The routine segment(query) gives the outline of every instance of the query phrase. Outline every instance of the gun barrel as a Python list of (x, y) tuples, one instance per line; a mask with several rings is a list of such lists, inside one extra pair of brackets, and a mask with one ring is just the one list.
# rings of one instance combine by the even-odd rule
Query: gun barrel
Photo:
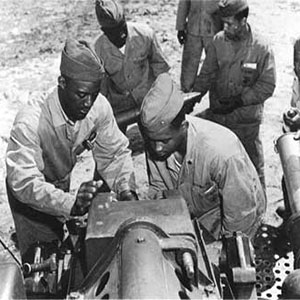
[(294, 214), (300, 212), (300, 140), (295, 140), (294, 138), (295, 134), (291, 132), (282, 135), (278, 139), (276, 143), (276, 147), (280, 156), (284, 177), (287, 189), (289, 205), (290, 205), (291, 213)]
[(115, 116), (117, 123), (120, 127), (127, 126), (132, 124), (136, 122), (137, 122), (139, 115), (139, 109), (137, 108), (135, 109), (134, 109), (118, 113)]
[(287, 232), (291, 242), (294, 254), (294, 267), (295, 269), (300, 267), (300, 198), (300, 140), (295, 140), (295, 134), (291, 132), (284, 134), (277, 139), (276, 146), (277, 150), (280, 156), (287, 192), (288, 197), (287, 204), (289, 207), (291, 215), (286, 224)]

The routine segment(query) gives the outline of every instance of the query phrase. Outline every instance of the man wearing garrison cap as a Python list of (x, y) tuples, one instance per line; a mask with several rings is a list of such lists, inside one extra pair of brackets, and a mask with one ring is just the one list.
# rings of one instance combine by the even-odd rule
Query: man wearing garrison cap
[[(54, 240), (61, 240), (63, 235), (63, 223), (74, 216), (80, 216), (87, 213), (92, 200), (104, 181), (107, 186), (116, 193), (119, 200), (131, 200), (136, 199), (133, 165), (127, 139), (118, 128), (114, 118), (110, 104), (99, 92), (100, 83), (104, 75), (103, 65), (99, 58), (86, 42), (68, 39), (62, 52), (60, 69), (61, 73), (58, 79), (58, 86), (49, 94), (47, 98), (37, 103), (26, 105), (17, 115), (13, 125), (6, 155), (7, 177), (7, 186), (8, 196), (15, 224), (19, 247), (23, 261), (27, 260), (30, 255), (30, 246), (37, 242), (50, 242)], [(103, 180), (93, 180), (81, 183), (77, 193), (70, 193), (70, 181), (71, 173), (77, 158), (86, 150), (91, 150), (96, 164), (95, 174), (99, 175)]]
[(194, 91), (199, 91), (203, 95), (209, 90), (209, 95), (210, 105), (209, 109), (203, 112), (201, 116), (227, 127), (233, 131), (240, 139), (255, 166), (264, 187), (265, 189), (264, 166), (264, 160), (262, 144), (260, 136), (260, 127), (263, 117), (263, 111), (264, 103), (274, 92), (276, 81), (275, 65), (273, 52), (267, 42), (254, 30), (250, 26), (247, 21), (249, 10), (247, 0), (219, 0), (219, 9), (224, 26), (223, 30), (216, 34), (209, 48), (200, 72), (195, 82)]
[(222, 234), (228, 232), (241, 231), (252, 237), (260, 224), (266, 208), (265, 196), (257, 174), (253, 165), (243, 146), (235, 134), (226, 128), (210, 121), (185, 114), (183, 107), (183, 96), (168, 74), (160, 74), (145, 97), (141, 107), (140, 124), (147, 151), (147, 163), (149, 182), (149, 196), (154, 199), (161, 198), (162, 191), (177, 189), (186, 201), (192, 218), (197, 218), (200, 222), (215, 239), (219, 239)]
[[(102, 89), (101, 92), (106, 95), (112, 106), (113, 110), (116, 115), (125, 111), (139, 111), (140, 106), (144, 97), (150, 88), (156, 77), (163, 72), (168, 72), (170, 68), (155, 35), (154, 31), (146, 24), (127, 22), (124, 15), (123, 8), (117, 0), (97, 0), (95, 6), (98, 22), (103, 33), (97, 39), (95, 43), (95, 50), (97, 54), (103, 60), (107, 78), (106, 90)], [(126, 126), (121, 130), (126, 131)]]

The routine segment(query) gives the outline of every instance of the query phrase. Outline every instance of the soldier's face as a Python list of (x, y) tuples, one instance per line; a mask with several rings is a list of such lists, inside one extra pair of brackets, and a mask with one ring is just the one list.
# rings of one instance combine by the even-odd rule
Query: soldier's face
[(173, 153), (179, 149), (183, 141), (184, 141), (182, 129), (176, 129), (170, 126), (164, 129), (157, 133), (149, 135), (144, 134), (144, 138), (145, 140), (146, 146), (150, 147), (149, 152), (156, 160), (164, 161)]
[(223, 17), (222, 19), (224, 26), (224, 32), (226, 37), (230, 40), (236, 41), (234, 40), (240, 40), (241, 35), (243, 31), (243, 29), (246, 23), (246, 18), (244, 18), (241, 20), (240, 21), (235, 18), (234, 16), (229, 16), (231, 17)]
[(76, 121), (84, 119), (90, 110), (99, 93), (100, 85), (100, 80), (95, 82), (82, 81), (70, 79), (66, 80), (64, 77), (60, 78), (59, 83), (60, 96), (60, 100), (62, 107), (69, 119), (75, 122)]
[(126, 39), (128, 35), (128, 31), (126, 22), (124, 19), (123, 21), (119, 23), (116, 27), (110, 28), (101, 27), (102, 30), (111, 42), (112, 43), (118, 48), (120, 48), (124, 46), (126, 42)]

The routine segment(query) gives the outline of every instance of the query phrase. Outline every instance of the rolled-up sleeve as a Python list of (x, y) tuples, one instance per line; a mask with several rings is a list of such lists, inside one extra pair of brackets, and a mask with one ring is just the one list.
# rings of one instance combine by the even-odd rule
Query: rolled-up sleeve
[(128, 148), (129, 142), (126, 136), (120, 131), (114, 118), (112, 109), (107, 100), (102, 100), (101, 109), (104, 114), (104, 116), (98, 126), (98, 132), (97, 137), (93, 151), (93, 155), (97, 166), (97, 170), (107, 183), (111, 189), (117, 193), (119, 193), (125, 190), (134, 190), (136, 189), (133, 163), (131, 155), (131, 150)]
[(52, 184), (47, 182), (42, 172), (44, 167), (42, 154), (42, 150), (39, 144), (39, 138), (35, 129), (24, 123), (16, 123), (13, 128), (7, 150), (6, 160), (7, 174), (7, 181), (15, 197), (20, 201), (38, 210), (54, 216), (68, 218), (72, 207), (75, 201), (75, 197), (69, 193), (57, 188)]

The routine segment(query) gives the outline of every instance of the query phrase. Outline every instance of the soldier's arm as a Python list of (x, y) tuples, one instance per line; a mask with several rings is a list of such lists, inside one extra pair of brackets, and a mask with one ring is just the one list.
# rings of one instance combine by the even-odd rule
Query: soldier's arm
[(70, 215), (71, 209), (75, 201), (75, 195), (65, 192), (61, 189), (57, 188), (53, 184), (46, 182), (45, 178), (42, 172), (44, 167), (42, 150), (39, 144), (39, 139), (37, 134), (34, 129), (30, 128), (27, 124), (22, 123), (18, 123), (14, 125), (11, 135), (7, 151), (6, 159), (7, 175), (7, 182), (15, 197), (20, 201), (34, 208), (35, 209), (55, 216), (68, 218)]

